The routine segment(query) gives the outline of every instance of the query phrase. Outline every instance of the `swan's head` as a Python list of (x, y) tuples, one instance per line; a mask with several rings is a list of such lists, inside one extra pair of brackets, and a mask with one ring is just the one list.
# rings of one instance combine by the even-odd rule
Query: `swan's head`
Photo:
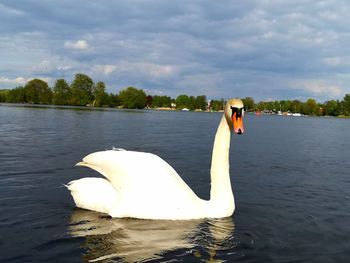
[(224, 111), (226, 119), (229, 125), (236, 134), (243, 134), (244, 132), (243, 120), (244, 114), (244, 107), (243, 103), (241, 99), (231, 99), (227, 101)]

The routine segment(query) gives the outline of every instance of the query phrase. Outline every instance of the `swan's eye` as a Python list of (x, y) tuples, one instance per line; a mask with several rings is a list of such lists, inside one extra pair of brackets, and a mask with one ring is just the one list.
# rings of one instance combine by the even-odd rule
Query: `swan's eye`
[(234, 107), (231, 106), (232, 113), (232, 117), (235, 113), (236, 114), (236, 118), (242, 117), (244, 113), (244, 108), (240, 108)]

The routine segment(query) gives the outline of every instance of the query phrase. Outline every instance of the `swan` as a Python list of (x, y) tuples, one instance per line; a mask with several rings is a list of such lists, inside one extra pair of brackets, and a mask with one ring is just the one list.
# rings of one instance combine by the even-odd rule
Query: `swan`
[(225, 106), (224, 112), (216, 133), (213, 148), (211, 168), (211, 181), (210, 200), (204, 200), (199, 198), (170, 165), (158, 156), (151, 153), (128, 151), (120, 149), (103, 151), (92, 153), (83, 158), (82, 162), (77, 163), (76, 165), (90, 168), (102, 174), (106, 179), (100, 178), (84, 178), (72, 181), (67, 184), (76, 206), (81, 208), (109, 214), (111, 217), (120, 218), (126, 217), (144, 219), (185, 220), (207, 218), (219, 218), (231, 216), (235, 209), (234, 197), (231, 186), (229, 171), (229, 153), (231, 132), (241, 135), (244, 131), (243, 123), (244, 107), (241, 99), (229, 99)]

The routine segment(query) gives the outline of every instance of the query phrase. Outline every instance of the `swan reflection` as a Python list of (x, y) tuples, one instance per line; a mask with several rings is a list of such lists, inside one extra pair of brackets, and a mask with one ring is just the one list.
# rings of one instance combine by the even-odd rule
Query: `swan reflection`
[(217, 249), (224, 249), (228, 246), (233, 246), (232, 240), (234, 225), (231, 217), (219, 219), (209, 219), (178, 221), (168, 220), (144, 220), (127, 218), (121, 219), (113, 219), (100, 213), (81, 209), (76, 209), (72, 214), (69, 227), (69, 232), (72, 237), (84, 237), (85, 239), (82, 245), (86, 252), (84, 259), (90, 262), (96, 262), (103, 261), (107, 259), (119, 259), (126, 262), (137, 262), (150, 260), (161, 259), (164, 253), (180, 249), (187, 251), (197, 257), (203, 257), (199, 251), (193, 252), (192, 249), (196, 247), (201, 247), (207, 250), (210, 257), (209, 261), (212, 262)]

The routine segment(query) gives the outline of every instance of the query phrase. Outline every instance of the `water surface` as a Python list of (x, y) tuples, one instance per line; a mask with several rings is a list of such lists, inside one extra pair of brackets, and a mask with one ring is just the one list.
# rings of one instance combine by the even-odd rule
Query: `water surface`
[(209, 198), (209, 177), (212, 143), (221, 113), (207, 113), (118, 110), (99, 111), (46, 108), (11, 107), (4, 105), (0, 108), (0, 262), (141, 262), (206, 262), (213, 259), (219, 262), (347, 262), (350, 257), (350, 131), (350, 121), (346, 119), (301, 117), (256, 116), (247, 115), (245, 120), (246, 132), (243, 136), (233, 136), (231, 147), (231, 177), (236, 203), (236, 213), (230, 218), (211, 220), (197, 220), (184, 222), (125, 219), (112, 219), (103, 214), (77, 209), (64, 185), (71, 180), (88, 176), (98, 176), (97, 172), (73, 166), (91, 152), (117, 147), (140, 151), (153, 152), (169, 162), (200, 197)]

